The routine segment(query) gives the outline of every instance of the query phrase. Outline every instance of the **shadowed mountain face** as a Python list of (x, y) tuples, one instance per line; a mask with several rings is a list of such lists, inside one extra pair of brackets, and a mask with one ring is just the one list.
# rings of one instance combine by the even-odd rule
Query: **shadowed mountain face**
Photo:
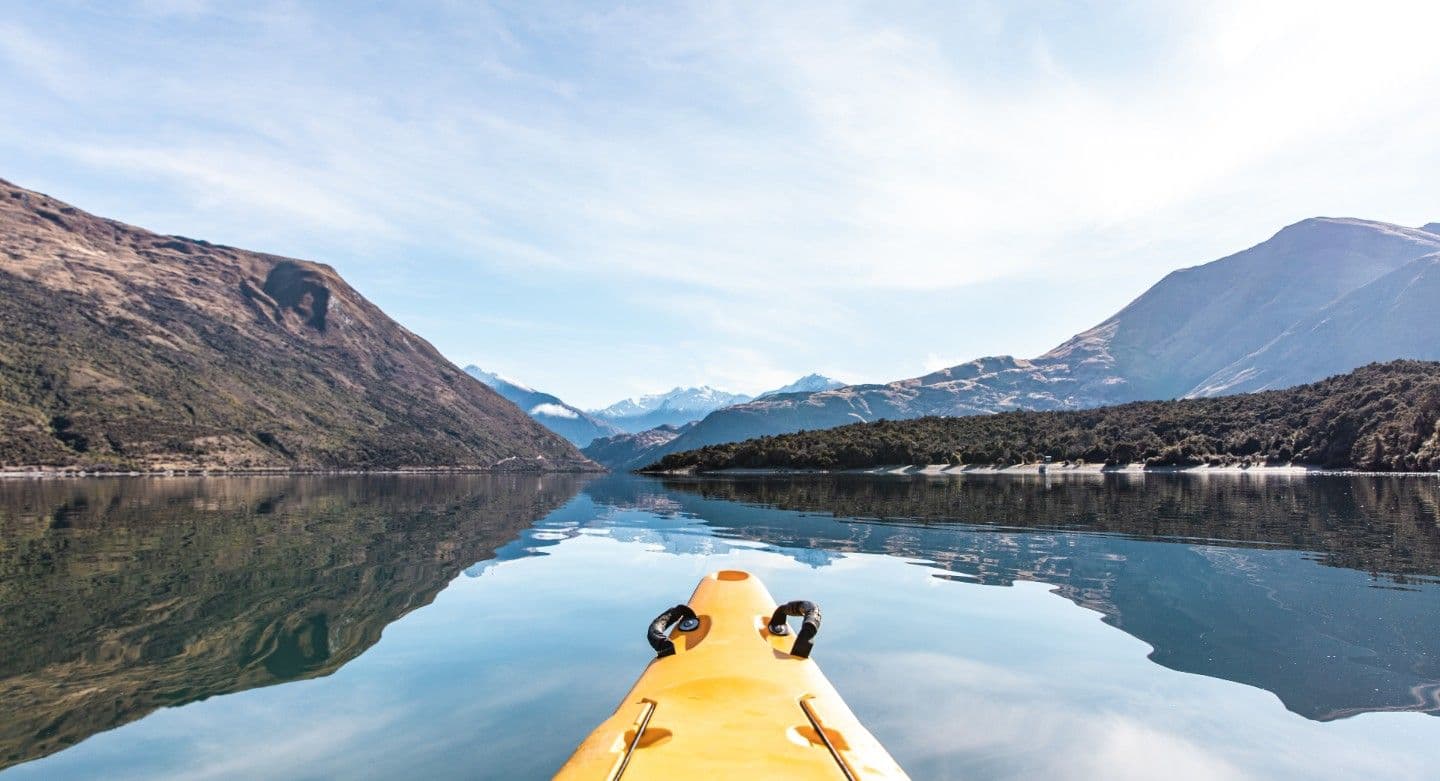
[(624, 433), (598, 438), (581, 450), (585, 456), (614, 470), (635, 470), (648, 465), (651, 454), (696, 426), (698, 422), (692, 422), (681, 426), (664, 425), (636, 433)]
[[(1440, 715), (1440, 616), (1432, 607), (1440, 586), (1440, 491), (1431, 480), (1386, 478), (1266, 479), (1151, 477), (914, 479), (859, 477), (639, 481), (610, 479), (590, 483), (584, 491), (597, 503), (699, 519), (719, 537), (765, 543), (812, 566), (826, 567), (848, 552), (911, 558), (959, 584), (1007, 586), (1020, 579), (1052, 584), (1058, 594), (1104, 615), (1105, 621), (1154, 647), (1150, 659), (1169, 668), (1244, 683), (1274, 692), (1290, 711), (1322, 722), (1370, 711), (1415, 711)], [(678, 529), (649, 535), (644, 541), (688, 554), (700, 546)], [(550, 529), (541, 544), (555, 544), (557, 529)]]
[(0, 683), (0, 768), (46, 755), (156, 710), (261, 686), (331, 674), (378, 641), (386, 625), (428, 602), (466, 566), (490, 556), (522, 530), (571, 498), (582, 484), (575, 476), (553, 475), (335, 478), (264, 478), (11, 482), (0, 496)]
[(84, 213), (49, 197), (0, 181), (0, 365), (0, 468), (43, 466), (154, 470), (172, 468), (366, 468), (431, 467), (567, 469), (588, 466), (574, 448), (441, 357), (433, 347), (386, 316), (327, 266), (154, 233)]
[[(1440, 328), (1418, 302), (1434, 300), (1405, 290), (1402, 280), (1432, 275), (1420, 265), (1405, 272), (1406, 265), (1440, 250), (1440, 233), (1363, 220), (1316, 218), (1291, 225), (1259, 245), (1220, 260), (1171, 273), (1114, 316), (1036, 358), (986, 357), (920, 377), (879, 385), (859, 385), (813, 393), (759, 399), (710, 413), (692, 431), (651, 449), (641, 461), (652, 463), (667, 454), (756, 437), (886, 419), (972, 415), (1019, 409), (1064, 410), (1196, 394), (1273, 388), (1311, 382), (1370, 363), (1402, 358), (1433, 359)], [(1341, 338), (1339, 350), (1331, 350), (1330, 338)], [(1383, 328), (1364, 329), (1366, 322), (1383, 323)]]

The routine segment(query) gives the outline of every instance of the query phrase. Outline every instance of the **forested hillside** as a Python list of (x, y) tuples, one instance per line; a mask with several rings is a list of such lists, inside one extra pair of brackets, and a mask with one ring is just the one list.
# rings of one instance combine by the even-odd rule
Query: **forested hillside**
[(1440, 362), (1398, 361), (1371, 365), (1315, 383), (1283, 390), (1224, 397), (1136, 403), (1087, 410), (1054, 412), (1015, 412), (954, 418), (938, 417), (856, 424), (832, 429), (758, 438), (667, 455), (649, 468), (655, 470), (712, 470), (736, 468), (855, 469), (887, 465), (948, 464), (1008, 465), (1042, 460), (1159, 466), (1181, 466), (1239, 464), (1302, 464), (1329, 468), (1386, 471), (1440, 470)]

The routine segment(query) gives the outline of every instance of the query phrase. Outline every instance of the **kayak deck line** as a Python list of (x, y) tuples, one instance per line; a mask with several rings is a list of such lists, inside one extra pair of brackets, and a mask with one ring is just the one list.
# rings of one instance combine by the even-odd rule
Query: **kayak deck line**
[(845, 773), (845, 781), (855, 781), (855, 773), (851, 772), (850, 765), (845, 764), (845, 758), (840, 756), (840, 749), (837, 749), (825, 731), (825, 727), (808, 702), (815, 697), (805, 696), (801, 698), (801, 707), (815, 732), (824, 743), (831, 756), (835, 758), (835, 764), (840, 765), (840, 771)]
[[(795, 601), (778, 605), (757, 577), (743, 571), (724, 570), (703, 577), (688, 602), (666, 610), (652, 622), (646, 637), (657, 654), (613, 713), (583, 740), (555, 778), (564, 781), (648, 781), (681, 777), (764, 779), (769, 778), (874, 781), (908, 778), (884, 747), (865, 729), (809, 655), (820, 627), (820, 609), (811, 602)], [(792, 632), (786, 620), (790, 615), (803, 618), (799, 631)]]
[(800, 698), (799, 703), (813, 728), (843, 773), (847, 781), (856, 781), (856, 777), (841, 754), (836, 748), (822, 723), (810, 705), (811, 696)]
[(617, 765), (609, 777), (610, 781), (619, 781), (629, 763), (631, 757), (640, 744), (657, 703), (650, 700), (642, 700), (642, 708), (636, 723), (633, 739), (628, 743), (625, 751), (619, 760)]

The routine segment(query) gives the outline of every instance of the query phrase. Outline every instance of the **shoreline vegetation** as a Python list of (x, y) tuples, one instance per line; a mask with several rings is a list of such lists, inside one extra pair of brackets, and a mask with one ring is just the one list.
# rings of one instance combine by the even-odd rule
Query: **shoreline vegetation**
[(938, 464), (890, 465), (867, 468), (843, 469), (731, 468), (698, 472), (692, 468), (666, 471), (656, 470), (639, 470), (640, 474), (660, 476), (684, 476), (701, 474), (708, 477), (842, 475), (910, 476), (941, 477), (973, 475), (998, 476), (1093, 476), (1116, 475), (1173, 474), (1243, 476), (1247, 475), (1304, 477), (1313, 476), (1350, 476), (1354, 475), (1440, 477), (1440, 472), (1424, 471), (1384, 471), (1325, 468), (1298, 464), (1275, 465), (1187, 466), (1148, 466), (1142, 463), (1115, 465), (1096, 463), (1040, 463), (1006, 465), (962, 465)]
[(1428, 473), (1440, 470), (1440, 363), (1404, 360), (1368, 366), (1314, 383), (1281, 390), (1220, 397), (1131, 403), (1091, 409), (1055, 412), (1016, 411), (987, 415), (886, 420), (758, 438), (671, 454), (639, 471), (647, 473), (718, 473), (760, 470), (945, 474), (987, 471), (993, 473), (1107, 471), (1245, 471)]

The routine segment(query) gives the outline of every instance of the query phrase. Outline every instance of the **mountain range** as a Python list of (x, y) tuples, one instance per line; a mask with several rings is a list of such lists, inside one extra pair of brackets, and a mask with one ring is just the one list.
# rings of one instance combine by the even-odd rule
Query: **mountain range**
[(1359, 219), (1311, 218), (1287, 227), (1258, 245), (1212, 262), (1172, 272), (1116, 314), (1034, 359), (988, 356), (912, 379), (757, 399), (715, 411), (691, 428), (626, 460), (625, 469), (667, 454), (755, 437), (885, 419), (983, 414), (1016, 409), (1047, 410), (1079, 409), (1140, 400), (1222, 394), (1292, 386), (1340, 373), (1377, 360), (1440, 358), (1440, 319), (1434, 316), (1435, 291), (1440, 288), (1440, 229), (1433, 223), (1419, 229)]
[(325, 265), (155, 233), (91, 215), (45, 195), (0, 180), (0, 420), (0, 469), (73, 468), (102, 470), (432, 468), (553, 470), (595, 468), (574, 447), (446, 360), (431, 345), (391, 319)]
[[(580, 447), (605, 438), (604, 448), (613, 443), (636, 454), (669, 440), (709, 413), (729, 405), (750, 401), (751, 397), (719, 390), (708, 386), (675, 388), (665, 393), (629, 398), (602, 409), (588, 412), (565, 402), (555, 395), (537, 390), (519, 381), (481, 368), (472, 364), (465, 371), (523, 410), (533, 419)], [(792, 393), (812, 392), (842, 387), (844, 383), (813, 372), (784, 386), (760, 394), (754, 398), (766, 398)], [(610, 451), (615, 459), (618, 451)]]
[(763, 392), (754, 397), (731, 393), (708, 386), (674, 388), (668, 392), (629, 398), (589, 414), (610, 422), (625, 432), (637, 433), (660, 427), (678, 428), (702, 419), (714, 411), (757, 400), (798, 393), (810, 393), (844, 387), (845, 383), (817, 373), (811, 373), (781, 387)]
[(705, 385), (697, 387), (677, 387), (663, 393), (628, 398), (604, 408), (592, 411), (593, 415), (609, 422), (626, 432), (636, 433), (663, 425), (678, 426), (702, 418), (717, 409), (750, 401), (751, 397), (741, 394), (734, 394)]
[(220, 469), (593, 469), (576, 445), (614, 469), (639, 467), (666, 454), (759, 436), (883, 419), (984, 414), (1008, 410), (1068, 410), (1143, 400), (1221, 395), (1294, 386), (1393, 358), (1440, 360), (1440, 222), (1416, 228), (1359, 219), (1313, 218), (1290, 225), (1260, 244), (1219, 260), (1172, 272), (1110, 318), (1032, 359), (989, 356), (911, 379), (853, 386), (814, 374), (753, 398), (704, 386), (633, 398), (588, 413), (553, 396), (472, 366), (468, 376), (362, 296), (326, 265), (151, 232), (96, 216), (0, 179), (0, 433), (0, 470), (47, 468), (114, 470)]

